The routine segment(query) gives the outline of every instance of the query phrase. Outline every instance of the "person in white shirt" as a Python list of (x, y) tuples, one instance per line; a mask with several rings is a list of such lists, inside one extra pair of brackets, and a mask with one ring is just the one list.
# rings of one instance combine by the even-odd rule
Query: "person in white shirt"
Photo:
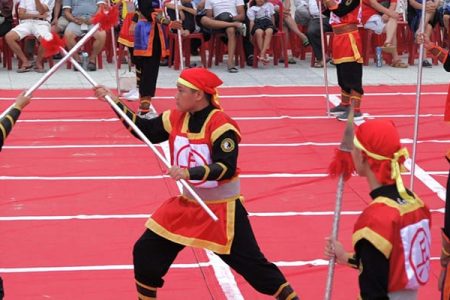
[(225, 32), (227, 37), (228, 59), (227, 64), (228, 72), (233, 73), (239, 72), (234, 63), (234, 56), (236, 49), (236, 31), (240, 32), (241, 35), (245, 36), (247, 29), (244, 23), (245, 15), (244, 3), (243, 0), (206, 0), (205, 5), (206, 15), (200, 18), (201, 25), (202, 25), (215, 31), (221, 31)]
[[(295, 19), (296, 23), (303, 26), (307, 26), (307, 30), (306, 34), (308, 38), (315, 56), (316, 60), (313, 67), (318, 68), (323, 68), (323, 60), (321, 39), (320, 24), (320, 12), (316, 0), (294, 0), (295, 8)], [(328, 16), (322, 15), (323, 25), (324, 32), (332, 32)]]
[[(51, 39), (50, 25), (51, 19), (51, 15), (55, 2), (54, 0), (20, 0), (18, 8), (18, 17), (20, 23), (9, 32), (5, 37), (6, 41), (11, 49), (16, 55), (22, 63), (17, 72), (21, 73), (30, 71), (33, 67), (19, 45), (19, 41), (29, 35), (33, 35), (37, 38)], [(41, 45), (39, 48), (35, 66), (35, 71), (40, 73), (45, 72), (42, 62), (43, 58), (44, 50)]]
[(275, 13), (274, 5), (266, 0), (256, 0), (255, 5), (250, 7), (247, 11), (247, 16), (250, 21), (250, 33), (255, 37), (257, 46), (261, 54), (256, 58), (264, 63), (262, 64), (266, 64), (270, 61), (266, 52), (270, 45), (273, 33), (276, 32), (274, 15)]

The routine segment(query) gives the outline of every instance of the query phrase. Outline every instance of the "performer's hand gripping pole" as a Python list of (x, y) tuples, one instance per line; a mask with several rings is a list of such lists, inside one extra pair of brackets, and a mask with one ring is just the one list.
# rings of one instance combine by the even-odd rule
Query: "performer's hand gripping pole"
[[(342, 199), (344, 188), (344, 182), (350, 178), (354, 170), (353, 162), (351, 156), (351, 152), (353, 148), (353, 139), (354, 133), (353, 129), (354, 109), (354, 104), (352, 101), (350, 108), (350, 110), (343, 138), (339, 147), (336, 151), (336, 155), (333, 162), (331, 163), (329, 171), (331, 177), (335, 177), (338, 176), (338, 182), (336, 194), (336, 199), (334, 215), (332, 228), (331, 239), (333, 242), (337, 240), (338, 236), (340, 216), (342, 205)], [(324, 300), (330, 300), (331, 298), (334, 273), (336, 257), (332, 257), (329, 262), (328, 269), (328, 273)]]
[[(170, 163), (166, 159), (156, 148), (153, 144), (142, 132), (136, 125), (133, 121), (128, 118), (128, 117), (120, 108), (108, 94), (104, 98), (120, 116), (133, 130), (151, 149), (167, 168), (171, 167)], [(218, 218), (185, 180), (181, 179), (180, 181), (183, 187), (187, 189), (197, 202), (207, 213), (215, 222)], [(71, 58), (71, 61), (73, 64), (80, 72), (94, 87), (99, 86), (94, 80), (78, 63), (75, 59)], [(63, 48), (59, 48), (62, 54), (67, 55), (67, 51)]]
[(329, 86), (328, 82), (327, 65), (327, 61), (325, 47), (325, 35), (324, 31), (322, 5), (322, 0), (318, 0), (317, 3), (319, 10), (320, 33), (321, 37), (321, 43), (322, 59), (324, 78), (325, 93), (326, 99), (326, 104), (327, 116), (330, 117), (329, 96)]

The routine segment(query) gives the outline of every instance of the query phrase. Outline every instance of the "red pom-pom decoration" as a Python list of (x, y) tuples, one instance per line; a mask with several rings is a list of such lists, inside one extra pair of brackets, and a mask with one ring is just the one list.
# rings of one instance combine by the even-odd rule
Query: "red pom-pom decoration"
[(114, 26), (118, 23), (119, 19), (119, 13), (118, 9), (116, 5), (115, 5), (109, 8), (101, 8), (92, 18), (90, 23), (95, 24), (99, 23), (100, 24), (100, 28), (104, 30), (107, 30)]
[(48, 40), (41, 38), (40, 41), (41, 44), (44, 49), (44, 57), (49, 57), (54, 55), (60, 52), (60, 47), (64, 48), (65, 46), (65, 41), (59, 37), (59, 35), (54, 32), (52, 32), (52, 38)]
[(336, 149), (335, 152), (335, 156), (329, 167), (328, 173), (330, 177), (337, 177), (341, 175), (343, 176), (344, 181), (347, 181), (355, 171), (355, 167), (350, 152), (339, 150), (341, 149)]

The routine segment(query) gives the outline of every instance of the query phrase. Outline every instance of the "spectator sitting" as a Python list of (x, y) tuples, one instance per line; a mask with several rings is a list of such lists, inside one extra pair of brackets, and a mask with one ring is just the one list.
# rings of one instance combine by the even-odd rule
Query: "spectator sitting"
[[(69, 22), (64, 33), (68, 49), (72, 49), (76, 43), (76, 38), (85, 34), (92, 26), (90, 18), (96, 13), (98, 9), (105, 5), (104, 0), (63, 0), (63, 10), (66, 18)], [(102, 30), (103, 31), (96, 31), (93, 35), (94, 39), (93, 48), (91, 53), (89, 53), (89, 62), (87, 68), (88, 71), (96, 71), (96, 58), (97, 56), (103, 48), (106, 40), (106, 32)], [(77, 52), (73, 56), (76, 60), (80, 62), (80, 58)]]
[(260, 56), (256, 58), (260, 60), (264, 63), (262, 64), (266, 64), (270, 61), (266, 52), (269, 48), (273, 33), (276, 32), (274, 15), (275, 13), (273, 4), (264, 0), (255, 0), (255, 5), (251, 6), (248, 10), (247, 15), (250, 21), (250, 30), (251, 34), (255, 37), (257, 45), (260, 51)]
[[(316, 68), (323, 68), (323, 62), (322, 47), (320, 25), (320, 13), (318, 5), (316, 0), (295, 0), (294, 4), (296, 8), (295, 13), (295, 22), (303, 26), (307, 26), (307, 30), (306, 34), (310, 43), (316, 59), (313, 66)], [(324, 32), (331, 32), (332, 29), (329, 23), (329, 16), (322, 15), (323, 24), (323, 28)]]
[[(22, 50), (18, 42), (28, 35), (33, 35), (38, 39), (42, 37), (47, 39), (51, 38), (50, 27), (51, 16), (50, 12), (53, 10), (54, 0), (20, 0), (18, 8), (18, 16), (20, 23), (8, 32), (5, 37), (8, 44), (11, 49), (17, 56), (22, 63), (17, 72), (21, 73), (30, 71), (33, 67), (32, 65)], [(40, 73), (45, 72), (42, 62), (43, 58), (44, 50), (41, 45), (39, 48), (35, 66), (35, 71)]]
[(62, 0), (55, 0), (55, 6), (53, 11), (53, 15), (51, 24), (52, 30), (53, 31), (59, 34), (63, 34), (69, 22), (68, 21), (65, 17), (63, 11), (63, 4)]
[(205, 5), (205, 9), (206, 15), (199, 16), (201, 25), (219, 32), (225, 32), (227, 37), (228, 59), (227, 64), (228, 72), (233, 73), (239, 72), (234, 63), (234, 56), (236, 49), (236, 32), (239, 31), (244, 37), (246, 34), (247, 27), (243, 22), (245, 18), (244, 4), (243, 0), (206, 0)]
[[(183, 28), (181, 31), (182, 36), (186, 36), (192, 33), (196, 30), (195, 17), (197, 11), (194, 3), (190, 0), (178, 0), (177, 2), (179, 15), (179, 19), (182, 21)], [(167, 12), (169, 16), (172, 20), (176, 19), (175, 11), (175, 7), (173, 3), (169, 1), (165, 3), (165, 7), (167, 8)]]
[(6, 35), (13, 27), (13, 19), (12, 15), (13, 5), (13, 0), (0, 0), (0, 37), (2, 37)]
[(443, 5), (439, 8), (439, 21), (441, 25), (445, 28), (446, 32), (448, 32), (449, 28), (450, 14), (450, 0), (444, 0), (444, 1)]
[(386, 34), (386, 38), (382, 50), (392, 55), (392, 67), (399, 68), (406, 68), (409, 66), (400, 60), (398, 55), (397, 46), (397, 28), (399, 15), (396, 11), (397, 2), (394, 0), (388, 1), (385, 5), (389, 7), (387, 8), (377, 0), (363, 0), (362, 5), (362, 23), (364, 24), (364, 28), (371, 30), (376, 34), (381, 35), (384, 31)]
[[(415, 35), (421, 31), (422, 0), (408, 0), (407, 17), (408, 25)], [(425, 28), (424, 32), (426, 36), (426, 38), (430, 39), (432, 31), (435, 25), (438, 24), (438, 19), (437, 8), (440, 0), (427, 0), (425, 4)], [(432, 64), (427, 60), (423, 58), (422, 67), (432, 67)]]

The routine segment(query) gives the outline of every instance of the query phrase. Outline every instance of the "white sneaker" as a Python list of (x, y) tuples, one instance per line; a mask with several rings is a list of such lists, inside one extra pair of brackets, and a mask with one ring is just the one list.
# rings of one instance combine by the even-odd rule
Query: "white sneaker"
[(149, 120), (158, 117), (158, 115), (155, 110), (151, 107), (150, 106), (150, 110), (148, 112), (144, 112), (138, 111), (137, 115), (141, 118), (143, 119), (147, 119)]
[(139, 93), (138, 89), (133, 89), (128, 92), (123, 94), (122, 96), (126, 99), (130, 101), (135, 101), (139, 100)]

